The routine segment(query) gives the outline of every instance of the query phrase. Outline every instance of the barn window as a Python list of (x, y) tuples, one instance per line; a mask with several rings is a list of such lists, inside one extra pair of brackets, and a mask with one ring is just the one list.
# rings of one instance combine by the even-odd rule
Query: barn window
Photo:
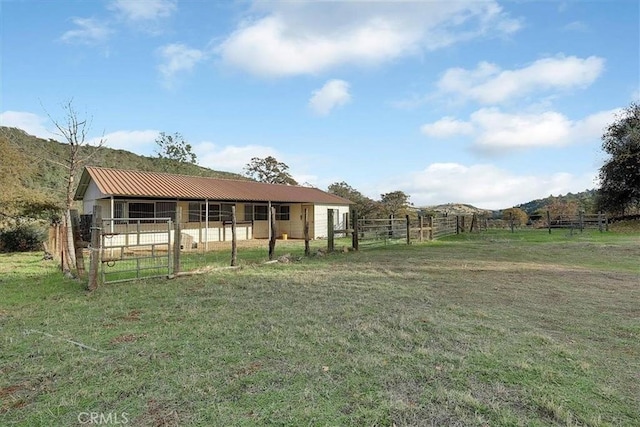
[[(155, 214), (155, 204), (151, 202), (128, 202), (128, 214), (129, 218), (136, 219), (154, 218)], [(140, 221), (143, 222), (148, 222), (146, 221)]]
[(255, 205), (254, 208), (254, 219), (257, 220), (268, 220), (268, 206), (264, 205)]
[(277, 206), (276, 207), (276, 219), (278, 220), (285, 221), (289, 221), (290, 219), (290, 206), (284, 205), (279, 205)]
[(232, 214), (234, 204), (221, 204), (220, 211), (220, 220), (223, 221), (231, 221), (233, 213)]
[(156, 217), (161, 218), (169, 218), (173, 221), (175, 221), (176, 213), (176, 202), (156, 202)]

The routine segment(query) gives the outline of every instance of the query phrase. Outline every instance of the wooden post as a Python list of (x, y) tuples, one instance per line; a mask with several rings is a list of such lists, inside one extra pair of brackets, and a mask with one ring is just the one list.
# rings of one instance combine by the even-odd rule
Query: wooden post
[(509, 221), (510, 223), (511, 233), (514, 233), (514, 223), (513, 212), (509, 212)]
[(269, 251), (269, 260), (273, 260), (275, 250), (276, 240), (276, 211), (275, 207), (271, 207), (270, 212), (270, 228)]
[(548, 209), (546, 212), (547, 217), (548, 229), (548, 233), (551, 234), (551, 224), (550, 213)]
[(98, 274), (101, 261), (101, 244), (102, 222), (102, 215), (101, 206), (95, 204), (93, 207), (91, 232), (90, 255), (89, 278), (87, 288), (90, 292), (96, 289), (98, 285)]
[(327, 241), (328, 245), (327, 249), (329, 253), (334, 251), (334, 218), (333, 214), (334, 210), (332, 209), (328, 209), (327, 212)]
[(80, 232), (80, 220), (79, 215), (77, 210), (73, 209), (70, 212), (74, 250), (76, 254), (76, 269), (78, 278), (82, 278), (85, 277), (85, 272), (83, 254), (83, 250)]
[(431, 241), (433, 240), (433, 236), (434, 232), (433, 227), (433, 215), (429, 215), (428, 220), (428, 226), (429, 230), (428, 231), (428, 240)]
[(420, 215), (419, 218), (419, 241), (422, 242), (423, 242), (424, 238), (424, 219), (422, 215)]
[(458, 215), (456, 215), (456, 234), (460, 234), (460, 216)]
[(407, 245), (409, 245), (411, 244), (410, 233), (410, 219), (409, 215), (406, 215), (406, 239)]
[(180, 273), (181, 269), (181, 245), (182, 247), (181, 238), (182, 210), (182, 207), (178, 206), (176, 208), (176, 213), (174, 229), (174, 245), (173, 274)]
[(308, 208), (304, 208), (304, 228), (305, 250), (305, 256), (310, 256), (310, 238), (309, 231), (308, 212)]
[(579, 213), (579, 222), (580, 232), (582, 233), (584, 229), (584, 211), (580, 210)]
[(236, 226), (236, 209), (235, 205), (233, 206), (232, 207), (232, 225), (231, 229), (232, 235), (232, 247), (231, 262), (231, 266), (236, 266), (237, 264), (237, 249)]
[(354, 230), (352, 236), (352, 246), (354, 250), (358, 250), (359, 248), (359, 240), (358, 219), (358, 215), (356, 210), (354, 210), (352, 215), (353, 229)]

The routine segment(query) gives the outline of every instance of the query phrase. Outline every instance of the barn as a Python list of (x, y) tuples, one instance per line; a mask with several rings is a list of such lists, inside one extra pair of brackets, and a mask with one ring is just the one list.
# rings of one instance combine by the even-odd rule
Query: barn
[(269, 223), (274, 207), (277, 238), (303, 239), (305, 218), (309, 225), (309, 235), (311, 239), (325, 238), (327, 234), (328, 214), (333, 214), (334, 229), (348, 229), (350, 201), (346, 199), (312, 187), (273, 184), (244, 180), (224, 179), (153, 172), (96, 167), (86, 167), (82, 173), (74, 198), (82, 203), (82, 210), (89, 215), (95, 205), (101, 206), (102, 217), (111, 219), (111, 228), (124, 224), (152, 222), (152, 218), (169, 218), (174, 222), (179, 208), (181, 212), (182, 233), (189, 235), (195, 243), (230, 241), (231, 213), (235, 206), (238, 239), (261, 239), (269, 237)]

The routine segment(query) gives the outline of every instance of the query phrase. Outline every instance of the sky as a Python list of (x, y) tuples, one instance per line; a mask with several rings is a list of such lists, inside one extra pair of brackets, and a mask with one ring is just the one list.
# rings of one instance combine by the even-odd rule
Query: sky
[(637, 0), (553, 1), (434, 0), (422, 1), (337, 1), (43, 0), (0, 0), (1, 48), (0, 125), (17, 127), (39, 137), (57, 139), (52, 120), (65, 121), (63, 105), (71, 100), (80, 117), (90, 119), (89, 142), (105, 137), (107, 146), (154, 157), (158, 133), (180, 133), (193, 148), (201, 166), (241, 174), (251, 158), (272, 156), (289, 166), (289, 172), (300, 183), (326, 190), (331, 183), (343, 182), (375, 200), (387, 192), (404, 191), (415, 207), (449, 203), (468, 203), (484, 209), (502, 209), (540, 198), (597, 188), (597, 173), (607, 156), (601, 151), (602, 133), (621, 110), (640, 98), (640, 6)]

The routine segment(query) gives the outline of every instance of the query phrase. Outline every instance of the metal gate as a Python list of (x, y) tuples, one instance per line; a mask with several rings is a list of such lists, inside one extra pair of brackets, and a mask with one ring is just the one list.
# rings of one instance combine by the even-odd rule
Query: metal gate
[(101, 236), (101, 283), (111, 283), (134, 280), (142, 278), (165, 277), (172, 274), (171, 256), (173, 223), (171, 218), (103, 218)]

